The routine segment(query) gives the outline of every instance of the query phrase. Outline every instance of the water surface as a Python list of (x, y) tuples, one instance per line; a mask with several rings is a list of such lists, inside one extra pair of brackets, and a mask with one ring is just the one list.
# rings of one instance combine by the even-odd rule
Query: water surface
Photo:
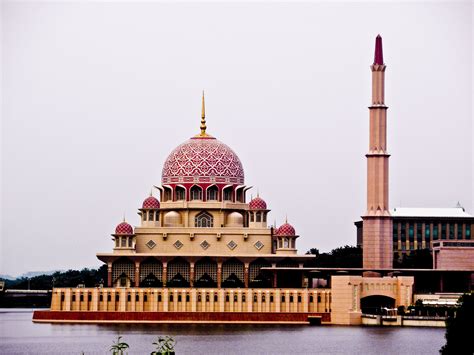
[(436, 328), (400, 328), (323, 326), (319, 327), (280, 325), (204, 325), (200, 324), (160, 325), (90, 325), (36, 324), (31, 322), (32, 310), (0, 309), (0, 354), (82, 354), (107, 354), (111, 344), (119, 334), (130, 346), (129, 354), (150, 354), (153, 349), (152, 343), (158, 335), (172, 335), (177, 341), (176, 349), (177, 355), (186, 354), (360, 354), (437, 354), (444, 341), (444, 329)]

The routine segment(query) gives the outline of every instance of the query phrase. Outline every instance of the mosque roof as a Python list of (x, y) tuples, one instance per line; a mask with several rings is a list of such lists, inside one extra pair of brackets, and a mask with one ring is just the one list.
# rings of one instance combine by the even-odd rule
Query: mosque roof
[(115, 230), (115, 234), (120, 235), (133, 235), (133, 227), (129, 224), (126, 222), (124, 221), (117, 225), (117, 226)]
[(275, 235), (282, 236), (294, 236), (296, 235), (295, 230), (295, 228), (290, 224), (286, 222), (282, 225), (276, 230)]
[(160, 208), (160, 204), (158, 200), (153, 196), (149, 196), (144, 200), (142, 205), (142, 209), (158, 209)]
[(191, 138), (180, 145), (171, 152), (165, 161), (162, 172), (162, 184), (205, 183), (238, 184), (244, 184), (244, 171), (241, 161), (233, 150), (225, 144), (206, 133), (206, 128), (204, 101), (204, 95), (203, 97), (201, 127), (200, 125), (201, 133)]
[(249, 203), (249, 209), (254, 210), (265, 210), (267, 209), (267, 205), (265, 201), (261, 198), (258, 195), (257, 197), (252, 199)]

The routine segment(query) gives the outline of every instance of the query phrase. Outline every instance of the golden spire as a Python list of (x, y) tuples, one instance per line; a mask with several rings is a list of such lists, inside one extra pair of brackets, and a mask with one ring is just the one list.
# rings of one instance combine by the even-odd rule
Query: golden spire
[(205, 104), (204, 91), (203, 89), (202, 96), (202, 109), (200, 130), (201, 130), (200, 136), (205, 137), (203, 136), (207, 136), (206, 132), (206, 128), (205, 111)]

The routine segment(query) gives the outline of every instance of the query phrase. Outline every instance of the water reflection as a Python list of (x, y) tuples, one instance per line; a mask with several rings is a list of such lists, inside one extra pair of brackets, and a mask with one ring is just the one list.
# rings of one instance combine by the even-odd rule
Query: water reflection
[(435, 354), (444, 342), (444, 329), (426, 328), (377, 328), (325, 326), (319, 327), (279, 325), (245, 325), (223, 324), (210, 325), (194, 324), (180, 324), (136, 325), (130, 324), (98, 325), (36, 324), (31, 322), (32, 310), (0, 310), (0, 354), (80, 354), (82, 350), (87, 354), (106, 354), (115, 337), (121, 334), (130, 347), (129, 354), (149, 354), (153, 349), (152, 342), (160, 335), (172, 335), (177, 341), (177, 354), (343, 354)]

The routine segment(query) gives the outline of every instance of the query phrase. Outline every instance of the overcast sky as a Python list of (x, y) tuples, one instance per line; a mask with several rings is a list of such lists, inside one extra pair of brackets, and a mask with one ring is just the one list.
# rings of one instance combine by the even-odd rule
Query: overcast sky
[(136, 226), (140, 222), (136, 212), (154, 184), (160, 184), (163, 162), (172, 149), (199, 131), (201, 89), (205, 89), (208, 132), (233, 148), (243, 163), (247, 184), (257, 188), (271, 209), (270, 222), (283, 223), (286, 214), (300, 236), (297, 246), (301, 254), (313, 246), (323, 251), (356, 242), (355, 222), (365, 210), (366, 172), (371, 75), (375, 35), (383, 35), (388, 113), (388, 149), (390, 153), (390, 207), (454, 207), (458, 200), (473, 215), (472, 162), (472, 6), (470, 2), (446, 3), (279, 3), (74, 3), (2, 2), (2, 171), (0, 273), (17, 275), (26, 271), (92, 267), (100, 266), (95, 253), (112, 251), (111, 234), (125, 212), (128, 221)]

